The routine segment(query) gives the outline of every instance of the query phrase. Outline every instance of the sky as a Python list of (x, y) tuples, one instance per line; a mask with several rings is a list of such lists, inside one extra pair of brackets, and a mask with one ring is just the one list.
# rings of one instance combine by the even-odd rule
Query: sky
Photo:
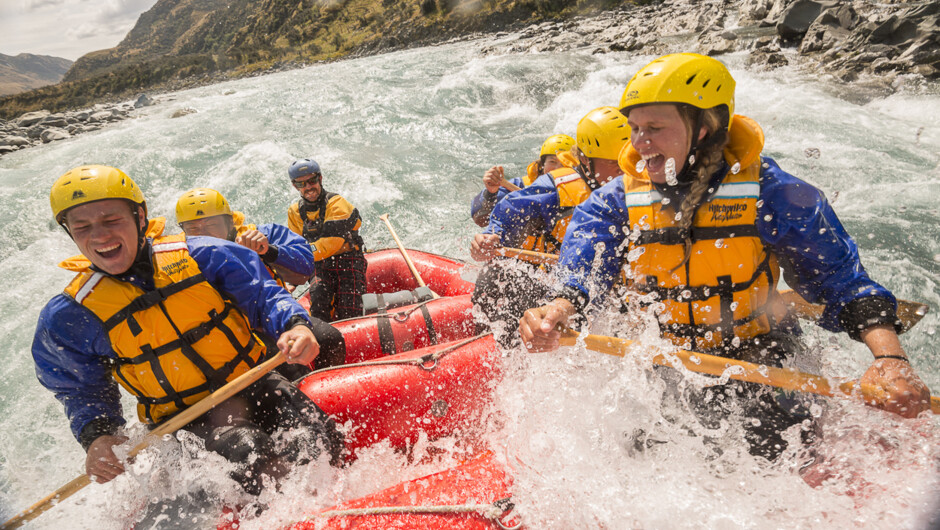
[(86, 53), (116, 46), (134, 25), (139, 15), (152, 7), (158, 0), (0, 0), (0, 53), (11, 55), (26, 53), (62, 57), (73, 61)]

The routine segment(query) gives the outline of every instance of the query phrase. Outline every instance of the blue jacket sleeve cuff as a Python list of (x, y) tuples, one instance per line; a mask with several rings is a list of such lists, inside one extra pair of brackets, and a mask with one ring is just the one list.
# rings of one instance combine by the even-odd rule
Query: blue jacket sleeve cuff
[(894, 303), (887, 298), (879, 296), (868, 296), (853, 300), (845, 305), (838, 317), (841, 326), (851, 338), (857, 341), (861, 341), (861, 333), (872, 326), (883, 325), (889, 325), (894, 327), (897, 333), (901, 333), (903, 327), (897, 315)]
[(93, 420), (84, 426), (79, 436), (79, 441), (86, 453), (91, 445), (98, 437), (109, 435), (115, 435), (122, 423), (120, 423), (111, 418), (100, 417)]

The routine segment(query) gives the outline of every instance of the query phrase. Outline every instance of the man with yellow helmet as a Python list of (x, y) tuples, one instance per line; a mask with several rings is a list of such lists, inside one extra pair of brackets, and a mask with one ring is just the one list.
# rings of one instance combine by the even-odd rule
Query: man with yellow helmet
[[(734, 80), (723, 63), (703, 55), (686, 53), (663, 56), (639, 70), (626, 87), (620, 106), (632, 129), (631, 145), (618, 158), (626, 176), (603, 188), (576, 209), (557, 267), (564, 284), (550, 304), (528, 310), (520, 322), (520, 337), (531, 351), (554, 350), (558, 345), (558, 326), (577, 314), (583, 314), (589, 302), (600, 302), (621, 273), (632, 296), (626, 305), (633, 314), (646, 309), (654, 298), (661, 335), (681, 347), (777, 366), (798, 346), (799, 326), (780, 301), (776, 286), (783, 265), (789, 282), (805, 299), (827, 306), (818, 324), (833, 332), (843, 331), (868, 346), (875, 359), (860, 381), (883, 389), (890, 398), (879, 407), (911, 418), (929, 407), (929, 391), (910, 365), (897, 337), (896, 300), (888, 290), (871, 280), (860, 263), (857, 246), (845, 230), (821, 191), (780, 169), (772, 159), (762, 156), (763, 131), (752, 119), (734, 113)], [(731, 393), (744, 397), (745, 433), (751, 453), (773, 459), (787, 446), (779, 432), (807, 417), (777, 401), (766, 388), (732, 381), (726, 391), (711, 389), (711, 398), (689, 403), (707, 417), (719, 416)]]
[[(139, 421), (151, 426), (159, 424), (251, 369), (271, 355), (253, 330), (262, 330), (273, 338), (290, 363), (311, 364), (320, 350), (305, 311), (266, 271), (257, 253), (234, 243), (206, 237), (162, 236), (163, 219), (148, 221), (145, 198), (132, 178), (114, 167), (90, 165), (74, 168), (59, 178), (52, 187), (50, 201), (55, 220), (66, 230), (82, 254), (61, 264), (77, 274), (62, 294), (53, 298), (41, 312), (32, 350), (39, 381), (63, 403), (74, 436), (86, 450), (86, 473), (99, 482), (107, 482), (125, 470), (112, 448), (128, 439), (119, 433), (124, 423), (118, 385), (137, 398)], [(250, 494), (260, 492), (262, 474), (277, 477), (286, 471), (285, 464), (302, 457), (301, 448), (320, 442), (336, 460), (342, 441), (333, 423), (312, 401), (279, 374), (270, 373), (229, 401), (223, 414), (208, 413), (186, 427), (207, 441), (205, 446), (238, 464), (236, 477)], [(282, 427), (303, 433), (291, 447), (276, 449), (269, 434)]]
[[(566, 134), (556, 134), (546, 139), (541, 146), (539, 159), (530, 163), (525, 176), (512, 178), (509, 182), (517, 188), (523, 188), (531, 184), (541, 175), (563, 167), (558, 155), (569, 151), (575, 144), (575, 140)], [(500, 166), (493, 166), (485, 172), (483, 179), (485, 189), (471, 202), (471, 215), (475, 223), (483, 228), (488, 225), (490, 215), (495, 205), (510, 191), (502, 186), (504, 175), (504, 168)]]
[[(297, 285), (305, 284), (314, 272), (314, 257), (308, 242), (284, 226), (272, 223), (263, 225), (246, 224), (244, 214), (239, 211), (233, 211), (225, 197), (218, 191), (207, 188), (196, 188), (183, 194), (176, 204), (176, 220), (187, 237), (208, 236), (231, 241), (256, 252), (264, 263), (267, 270), (280, 285), (286, 287), (286, 283)], [(317, 369), (340, 365), (345, 362), (345, 342), (343, 336), (336, 328), (312, 316), (313, 332), (320, 346), (320, 352), (313, 366)], [(283, 366), (278, 370), (293, 381), (308, 372), (305, 367)]]
[[(544, 174), (527, 187), (509, 194), (496, 205), (487, 228), (475, 237), (471, 246), (471, 256), (478, 261), (490, 261), (499, 246), (514, 247), (524, 246), (526, 241), (534, 239), (542, 241), (545, 252), (556, 252), (565, 236), (566, 229), (574, 208), (586, 199), (593, 191), (621, 174), (617, 161), (618, 154), (629, 139), (630, 132), (626, 119), (615, 107), (601, 107), (591, 111), (580, 120), (576, 133), (576, 147), (569, 153), (559, 153), (559, 157), (568, 159), (567, 165)], [(489, 264), (478, 278), (473, 297), (474, 304), (484, 312), (491, 322), (511, 323), (512, 328), (525, 309), (544, 298), (548, 282), (534, 267), (508, 259), (498, 259)], [(516, 334), (508, 332), (505, 344), (511, 344)]]

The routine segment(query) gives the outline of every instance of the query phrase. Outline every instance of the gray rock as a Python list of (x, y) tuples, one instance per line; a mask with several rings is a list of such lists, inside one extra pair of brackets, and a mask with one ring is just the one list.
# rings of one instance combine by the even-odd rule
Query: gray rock
[(6, 136), (4, 137), (0, 137), (0, 146), (27, 146), (31, 143), (28, 138), (20, 136)]
[(35, 125), (27, 129), (27, 137), (31, 139), (39, 139), (42, 133), (46, 128), (38, 125)]
[(188, 107), (176, 110), (171, 116), (171, 118), (178, 118), (189, 114), (196, 113), (198, 110)]
[(110, 110), (100, 110), (93, 113), (88, 117), (88, 121), (92, 122), (111, 121), (114, 116), (113, 112)]
[(44, 118), (50, 114), (50, 112), (46, 110), (41, 110), (24, 114), (16, 120), (16, 124), (18, 127), (25, 128), (29, 127), (38, 123)]
[(48, 143), (54, 141), (63, 140), (71, 137), (71, 135), (65, 130), (53, 127), (46, 129), (41, 133), (40, 138), (43, 143)]
[(18, 147), (14, 146), (2, 145), (0, 145), (0, 156), (18, 150)]
[(38, 124), (47, 127), (64, 127), (69, 124), (64, 114), (56, 113), (58, 114), (51, 114), (47, 116), (38, 122)]
[(786, 40), (794, 40), (803, 36), (809, 29), (811, 25), (819, 16), (825, 7), (834, 7), (836, 3), (811, 0), (798, 0), (785, 9), (776, 25), (776, 30), (779, 36)]

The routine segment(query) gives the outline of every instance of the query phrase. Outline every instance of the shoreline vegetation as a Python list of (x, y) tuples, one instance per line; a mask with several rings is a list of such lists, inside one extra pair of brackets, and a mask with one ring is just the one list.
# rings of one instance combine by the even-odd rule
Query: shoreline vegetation
[(347, 0), (343, 2), (269, 0), (158, 0), (116, 48), (94, 52), (80, 58), (58, 84), (0, 98), (0, 155), (43, 143), (60, 140), (132, 116), (134, 108), (154, 104), (153, 95), (308, 66), (318, 62), (348, 59), (487, 36), (508, 37), (483, 49), (483, 54), (542, 53), (581, 50), (591, 53), (634, 52), (650, 55), (688, 50), (712, 56), (747, 50), (749, 68), (768, 69), (790, 64), (820, 72), (836, 82), (854, 86), (844, 97), (866, 98), (888, 94), (907, 86), (940, 81), (940, 4), (931, 1), (747, 0), (740, 1), (652, 0), (426, 0), (408, 4), (393, 0)]

